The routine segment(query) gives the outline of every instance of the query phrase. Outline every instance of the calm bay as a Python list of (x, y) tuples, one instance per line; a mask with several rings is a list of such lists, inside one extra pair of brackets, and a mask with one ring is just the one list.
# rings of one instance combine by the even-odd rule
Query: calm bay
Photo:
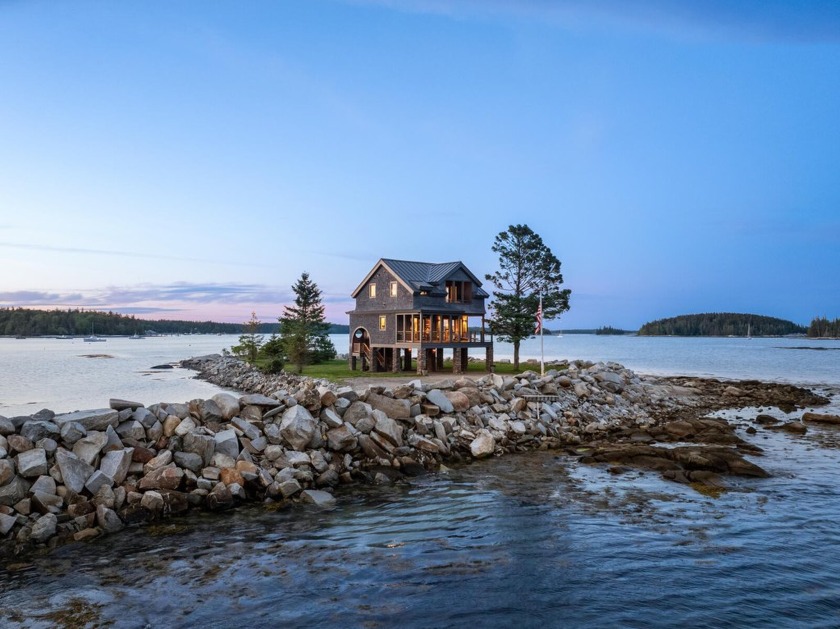
[[(740, 427), (738, 434), (766, 451), (757, 462), (773, 475), (767, 479), (728, 478), (729, 490), (714, 498), (641, 471), (615, 476), (557, 453), (532, 452), (449, 469), (413, 481), (410, 486), (349, 488), (338, 492), (338, 506), (329, 512), (296, 507), (274, 512), (254, 506), (231, 513), (196, 516), (62, 548), (0, 573), (0, 621), (6, 626), (53, 627), (56, 612), (75, 606), (116, 627), (343, 626), (453, 627), (475, 622), (484, 626), (651, 627), (840, 626), (840, 581), (834, 567), (840, 560), (840, 487), (836, 482), (840, 429), (812, 425), (803, 437), (762, 430), (751, 436), (745, 429), (757, 408), (724, 414)], [(211, 396), (217, 390), (182, 369), (150, 370), (152, 366), (231, 347), (237, 337), (188, 336), (82, 343), (81, 339), (0, 339), (0, 415), (107, 406), (109, 397), (132, 398), (147, 404)], [(619, 362), (641, 373), (747, 378), (811, 385), (832, 396), (832, 404), (816, 411), (840, 413), (840, 342), (802, 339), (686, 339), (569, 335), (544, 338), (545, 358)], [(539, 338), (524, 343), (521, 358), (539, 358)], [(513, 354), (508, 345), (496, 344), (497, 361)], [(343, 352), (348, 337), (336, 335), (333, 343)], [(775, 408), (762, 410), (794, 420)]]

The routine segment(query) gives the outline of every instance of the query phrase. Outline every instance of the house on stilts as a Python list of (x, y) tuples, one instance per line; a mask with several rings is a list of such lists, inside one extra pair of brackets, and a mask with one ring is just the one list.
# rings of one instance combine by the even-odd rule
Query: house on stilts
[(452, 350), (452, 373), (466, 372), (469, 349), (484, 349), (488, 370), (493, 363), (493, 339), (485, 330), (485, 299), (489, 297), (474, 274), (462, 262), (434, 263), (380, 259), (354, 291), (355, 309), (348, 312), (350, 329), (349, 363), (351, 369), (398, 372), (412, 370), (412, 363), (416, 358), (416, 370), (419, 374), (443, 370), (445, 351)]

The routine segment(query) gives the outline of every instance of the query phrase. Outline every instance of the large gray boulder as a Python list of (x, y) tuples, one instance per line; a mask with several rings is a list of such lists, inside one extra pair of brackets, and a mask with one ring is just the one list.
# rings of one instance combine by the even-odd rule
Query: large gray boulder
[(240, 397), (239, 402), (241, 406), (258, 406), (271, 408), (275, 408), (281, 405), (281, 401), (259, 394), (248, 394)]
[(190, 413), (199, 418), (202, 423), (213, 422), (218, 422), (222, 420), (222, 411), (218, 404), (213, 399), (205, 400), (198, 399), (191, 401), (189, 405)]
[(92, 431), (75, 443), (72, 450), (75, 455), (81, 460), (92, 466), (104, 447), (107, 443), (108, 439), (105, 432)]
[(146, 437), (146, 433), (145, 429), (141, 423), (135, 420), (129, 420), (118, 424), (115, 430), (121, 439), (132, 439), (136, 441), (143, 441)]
[(15, 475), (8, 483), (0, 488), (0, 505), (13, 506), (25, 498), (29, 489), (30, 484), (20, 476)]
[(29, 439), (34, 443), (46, 438), (60, 439), (60, 430), (55, 423), (48, 421), (28, 421), (21, 427), (20, 434)]
[(242, 432), (248, 439), (252, 441), (260, 437), (261, 433), (255, 425), (240, 417), (234, 417), (231, 422), (231, 424)]
[(104, 486), (109, 488), (113, 486), (113, 479), (112, 479), (100, 470), (95, 470), (85, 484), (85, 487), (91, 494), (96, 495), (99, 490)]
[(96, 512), (96, 519), (97, 523), (102, 530), (107, 533), (113, 533), (121, 530), (124, 526), (124, 524), (115, 511), (103, 505), (98, 505)]
[(61, 427), (60, 432), (61, 441), (67, 446), (71, 447), (80, 439), (86, 436), (87, 432), (83, 425), (77, 422), (67, 422)]
[(116, 450), (108, 452), (104, 455), (100, 463), (99, 469), (105, 474), (112, 479), (115, 484), (120, 485), (125, 479), (130, 465), (132, 461), (133, 447), (120, 450)]
[(327, 441), (328, 445), (331, 450), (340, 452), (353, 450), (357, 445), (357, 439), (347, 424), (342, 425), (331, 429), (327, 432)]
[(16, 428), (13, 422), (9, 419), (3, 416), (0, 416), (0, 436), (7, 436), (16, 433)]
[(15, 516), (7, 515), (3, 513), (0, 513), (0, 536), (6, 535), (14, 526), (17, 522), (17, 518)]
[(186, 452), (196, 454), (200, 456), (205, 466), (209, 465), (215, 451), (215, 440), (213, 436), (190, 432), (183, 436), (182, 448)]
[(141, 407), (133, 411), (131, 415), (131, 419), (140, 423), (147, 429), (151, 428), (158, 420), (157, 416), (152, 412), (149, 409)]
[(364, 402), (358, 400), (355, 401), (347, 408), (342, 416), (343, 421), (349, 422), (354, 425), (362, 419), (370, 416), (373, 410), (372, 406)]
[(447, 396), (439, 389), (433, 389), (426, 393), (426, 398), (428, 402), (438, 407), (442, 413), (452, 413), (454, 410), (454, 406)]
[(235, 459), (238, 457), (240, 451), (238, 439), (234, 430), (232, 429), (220, 430), (215, 435), (215, 452), (225, 454)]
[(48, 473), (48, 467), (46, 453), (43, 448), (35, 448), (18, 454), (16, 460), (18, 474), (27, 478), (37, 477)]
[(204, 466), (204, 462), (201, 456), (192, 452), (179, 451), (174, 453), (174, 461), (179, 467), (187, 469), (197, 474), (199, 474)]
[(301, 494), (301, 498), (302, 502), (315, 505), (316, 507), (327, 508), (334, 507), (336, 502), (334, 496), (328, 492), (320, 490), (313, 490), (304, 490)]
[(478, 458), (483, 458), (493, 454), (495, 447), (495, 440), (490, 432), (484, 429), (479, 431), (479, 432), (475, 439), (470, 443), (470, 450), (473, 457)]
[(403, 445), (403, 433), (402, 428), (398, 422), (388, 416), (383, 412), (378, 410), (374, 412), (374, 417), (376, 421), (374, 428), (375, 431), (393, 445), (399, 447)]
[(40, 517), (34, 524), (31, 532), (30, 539), (41, 544), (45, 542), (56, 533), (57, 521), (57, 515), (50, 513)]
[(15, 475), (16, 469), (13, 460), (2, 458), (4, 459), (0, 459), (0, 486), (3, 486), (9, 483)]
[(297, 405), (288, 409), (284, 412), (282, 420), (280, 424), (280, 432), (284, 440), (295, 450), (302, 451), (312, 439), (317, 429), (317, 422), (306, 408), (301, 405)]
[(56, 463), (59, 469), (64, 485), (76, 493), (81, 493), (84, 488), (86, 482), (94, 472), (94, 468), (90, 465), (81, 460), (74, 453), (60, 449), (56, 453)]
[(60, 428), (66, 423), (75, 422), (79, 423), (88, 431), (98, 430), (103, 431), (110, 425), (115, 427), (119, 422), (119, 415), (118, 411), (111, 409), (96, 409), (92, 410), (80, 411), (58, 415), (53, 420), (56, 425)]
[(240, 408), (240, 404), (239, 399), (230, 393), (221, 392), (214, 395), (212, 399), (219, 407), (221, 415), (224, 420), (229, 420), (238, 415)]
[(371, 390), (366, 397), (366, 402), (372, 407), (383, 412), (390, 417), (394, 419), (410, 419), (410, 402), (406, 399), (396, 399), (375, 393)]

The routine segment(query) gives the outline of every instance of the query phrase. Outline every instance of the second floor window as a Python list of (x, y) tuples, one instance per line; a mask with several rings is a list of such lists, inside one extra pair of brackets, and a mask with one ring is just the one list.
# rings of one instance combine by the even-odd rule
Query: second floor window
[(375, 298), (376, 296), (376, 285), (372, 283), (370, 284), (369, 285), (369, 297), (371, 298)]
[(391, 283), (390, 281), (390, 296), (393, 297), (397, 297), (397, 283), (396, 281), (392, 281)]
[(387, 320), (386, 316), (380, 316), (379, 319), (379, 329), (384, 331), (385, 329), (386, 331), (386, 324)]

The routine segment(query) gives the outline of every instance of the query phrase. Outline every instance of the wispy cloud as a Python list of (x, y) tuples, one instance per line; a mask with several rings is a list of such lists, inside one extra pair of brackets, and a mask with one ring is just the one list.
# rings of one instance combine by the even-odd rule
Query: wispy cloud
[(0, 292), (0, 306), (4, 307), (56, 305), (65, 305), (85, 301), (85, 296), (80, 293), (59, 293), (40, 291), (11, 291), (9, 292)]
[(97, 308), (113, 308), (125, 312), (130, 308), (171, 310), (158, 304), (282, 304), (290, 301), (290, 291), (258, 284), (216, 284), (180, 282), (164, 285), (147, 284), (136, 286), (117, 287), (113, 286), (91, 291), (65, 293), (41, 291), (22, 291), (0, 292), (0, 306), (9, 307), (43, 306)]
[(77, 247), (44, 245), (27, 243), (4, 242), (0, 240), (0, 248), (5, 248), (34, 251), (40, 251), (108, 256), (175, 261), (201, 262), (203, 264), (217, 264), (227, 266), (265, 266), (261, 264), (232, 260), (228, 258), (205, 258), (156, 253)]

